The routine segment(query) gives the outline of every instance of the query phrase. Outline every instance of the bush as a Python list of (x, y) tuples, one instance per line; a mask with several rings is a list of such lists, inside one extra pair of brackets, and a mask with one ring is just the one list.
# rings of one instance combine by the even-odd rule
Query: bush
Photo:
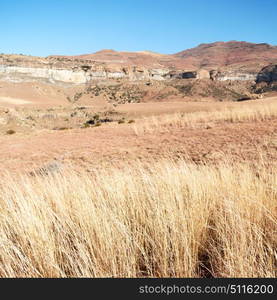
[(96, 121), (100, 119), (100, 116), (97, 114), (96, 113), (93, 117), (94, 121), (95, 119)]
[(86, 128), (90, 127), (90, 124), (86, 122), (86, 123), (83, 124), (82, 128)]
[(85, 124), (88, 125), (94, 125), (96, 123), (95, 119), (90, 119), (86, 121)]
[(11, 135), (16, 133), (17, 132), (11, 129), (10, 129), (6, 131), (6, 134)]
[(67, 130), (70, 128), (66, 127), (54, 127), (53, 130)]

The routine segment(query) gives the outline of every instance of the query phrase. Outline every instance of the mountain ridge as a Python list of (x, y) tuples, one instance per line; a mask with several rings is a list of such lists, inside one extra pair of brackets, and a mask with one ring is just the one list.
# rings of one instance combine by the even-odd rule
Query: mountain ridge
[(85, 54), (73, 56), (60, 56), (52, 55), (48, 57), (62, 57), (74, 59), (83, 59), (94, 60), (99, 62), (119, 64), (148, 66), (150, 67), (161, 66), (174, 69), (183, 69), (187, 70), (204, 68), (209, 70), (221, 68), (225, 69), (231, 66), (237, 69), (241, 69), (251, 71), (256, 71), (269, 64), (273, 63), (277, 63), (277, 46), (271, 45), (267, 43), (252, 43), (244, 41), (235, 41), (234, 40), (226, 42), (219, 41), (211, 43), (202, 43), (195, 47), (172, 54), (162, 54), (149, 51), (137, 51), (133, 52), (125, 51), (118, 51), (111, 49), (105, 49), (89, 54)]
[(189, 79), (187, 78), (222, 80), (240, 80), (255, 81), (260, 71), (265, 67), (271, 65), (277, 65), (277, 47), (264, 43), (257, 44), (253, 43), (233, 41), (227, 42), (216, 42), (208, 44), (200, 44), (199, 46), (170, 55), (153, 53), (148, 51), (130, 52), (118, 51), (110, 49), (101, 50), (91, 54), (86, 54), (74, 56), (58, 56), (38, 57), (19, 55), (0, 55), (0, 79), (12, 81), (41, 80), (51, 82), (63, 82), (75, 84), (82, 84), (97, 80), (105, 80), (114, 79), (119, 80), (124, 79), (133, 81), (142, 80)]

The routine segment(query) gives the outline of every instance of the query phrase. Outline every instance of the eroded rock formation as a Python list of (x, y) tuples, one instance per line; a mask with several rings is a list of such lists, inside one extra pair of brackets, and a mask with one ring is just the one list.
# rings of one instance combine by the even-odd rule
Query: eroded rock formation
[(41, 81), (49, 83), (84, 84), (95, 81), (112, 79), (133, 81), (150, 80), (191, 79), (210, 79), (218, 81), (259, 81), (269, 82), (271, 78), (275, 78), (276, 70), (261, 69), (271, 64), (276, 66), (277, 62), (277, 47), (266, 44), (257, 44), (242, 42), (230, 41), (232, 42), (218, 42), (210, 44), (202, 44), (195, 48), (186, 50), (176, 54), (168, 55), (155, 53), (147, 51), (137, 52), (120, 52), (112, 50), (105, 50), (90, 54), (75, 56), (60, 56), (38, 57), (19, 55), (0, 55), (0, 80), (5, 81), (19, 82), (26, 81)]
[(260, 71), (257, 76), (257, 83), (264, 82), (268, 83), (277, 82), (277, 65), (270, 65), (268, 66), (267, 66)]
[(258, 73), (256, 72), (245, 72), (233, 70), (234, 71), (225, 71), (215, 70), (211, 70), (210, 73), (210, 77), (212, 80), (227, 81), (225, 80), (240, 81), (254, 81), (257, 79)]

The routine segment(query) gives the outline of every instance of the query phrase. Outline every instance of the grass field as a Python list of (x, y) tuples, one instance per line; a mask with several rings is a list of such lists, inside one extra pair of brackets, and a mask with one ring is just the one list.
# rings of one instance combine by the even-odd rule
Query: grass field
[(163, 160), (146, 164), (136, 162), (125, 168), (110, 167), (93, 173), (79, 172), (70, 169), (51, 175), (24, 176), (6, 175), (1, 177), (0, 184), (0, 246), (0, 277), (6, 277), (156, 277), (276, 277), (277, 183), (276, 165), (266, 166), (261, 162), (258, 169), (245, 164), (236, 164), (226, 161), (218, 165), (197, 165), (182, 161), (174, 161), (169, 157)]
[[(134, 117), (134, 122), (110, 122), (99, 127), (52, 130), (45, 128), (45, 122), (53, 123), (53, 119), (29, 118), (28, 122), (37, 122), (37, 130), (18, 130), (13, 135), (3, 134), (0, 138), (0, 156), (1, 160), (0, 179), (0, 277), (276, 277), (277, 259), (277, 217), (276, 128), (277, 106), (276, 98), (239, 103), (215, 104), (168, 104), (157, 108), (156, 104), (136, 105), (130, 111), (129, 118)], [(71, 118), (66, 115), (70, 128), (79, 116)], [(71, 113), (70, 108), (65, 112), (61, 109), (49, 113)], [(21, 126), (18, 120), (25, 119), (20, 115), (15, 121)], [(3, 116), (10, 115), (4, 111)]]
[(277, 104), (276, 100), (272, 102), (268, 101), (249, 104), (238, 106), (226, 106), (217, 111), (216, 106), (213, 111), (204, 111), (186, 112), (188, 113), (180, 112), (144, 118), (144, 120), (133, 126), (134, 131), (137, 135), (146, 133), (147, 132), (151, 132), (169, 130), (173, 128), (192, 127), (196, 127), (210, 126), (217, 122), (230, 122), (235, 123), (247, 121), (256, 122), (262, 122), (262, 121), (277, 117)]

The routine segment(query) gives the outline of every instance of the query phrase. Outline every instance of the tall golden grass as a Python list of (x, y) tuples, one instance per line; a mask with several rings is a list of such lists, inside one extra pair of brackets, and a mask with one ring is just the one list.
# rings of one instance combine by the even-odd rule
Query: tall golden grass
[(155, 163), (146, 163), (134, 162), (126, 168), (112, 167), (89, 173), (82, 171), (66, 170), (49, 175), (26, 176), (2, 175), (0, 181), (0, 277), (272, 277), (276, 277), (277, 183), (277, 176), (275, 166), (267, 167), (261, 163), (258, 170), (246, 164), (238, 164), (223, 162), (219, 165), (195, 165), (181, 160), (177, 161), (168, 158)]
[(223, 122), (229, 122), (233, 123), (251, 121), (259, 122), (276, 117), (277, 117), (277, 101), (267, 103), (266, 101), (263, 103), (248, 103), (244, 105), (230, 107), (216, 111), (204, 111), (185, 113), (180, 113), (166, 114), (159, 116), (154, 116), (143, 119), (141, 122), (137, 122), (133, 127), (135, 134), (140, 135), (151, 132), (169, 131), (173, 129), (185, 127), (190, 127), (194, 128), (213, 125), (214, 123)]

